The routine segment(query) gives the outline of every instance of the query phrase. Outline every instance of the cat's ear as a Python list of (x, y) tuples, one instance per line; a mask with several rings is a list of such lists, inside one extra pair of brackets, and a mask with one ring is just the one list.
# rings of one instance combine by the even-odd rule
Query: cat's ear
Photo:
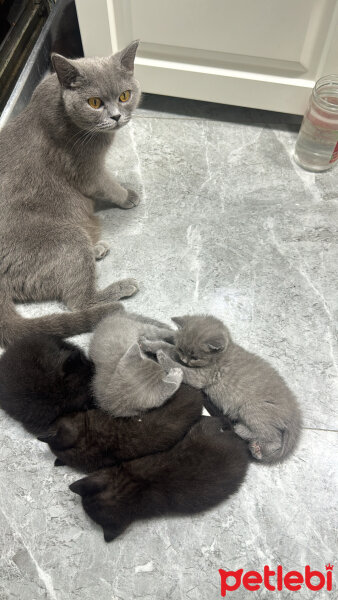
[(62, 368), (64, 374), (67, 375), (72, 372), (76, 370), (82, 365), (84, 364), (84, 358), (81, 351), (79, 349), (75, 348), (71, 350), (66, 358), (63, 363)]
[(137, 50), (140, 40), (136, 40), (131, 42), (128, 46), (113, 56), (120, 62), (121, 67), (125, 70), (130, 73), (134, 73), (134, 63)]
[(73, 492), (81, 496), (82, 497), (94, 495), (104, 490), (106, 486), (106, 483), (103, 478), (99, 476), (89, 476), (76, 481), (69, 485), (69, 489)]
[(180, 328), (182, 328), (184, 326), (186, 318), (184, 317), (172, 317), (171, 320)]
[(225, 349), (225, 340), (224, 338), (221, 334), (220, 336), (216, 336), (212, 338), (210, 338), (206, 344), (208, 351), (213, 352), (219, 352)]
[(162, 380), (163, 384), (164, 384), (163, 388), (160, 393), (162, 399), (166, 400), (170, 398), (179, 388), (183, 379), (183, 370), (178, 368), (174, 368), (169, 370), (169, 371)]
[(48, 429), (42, 432), (41, 431), (38, 437), (37, 435), (37, 440), (46, 443), (50, 443), (51, 441), (55, 436), (57, 432), (57, 427), (54, 425)]
[(73, 446), (77, 439), (77, 433), (76, 429), (69, 423), (62, 422), (61, 424), (54, 426), (48, 431), (41, 435), (37, 438), (38, 440), (52, 445), (55, 449), (64, 450)]
[(142, 353), (140, 347), (138, 343), (136, 343), (129, 347), (129, 348), (122, 358), (127, 360), (136, 358), (142, 360), (146, 359), (145, 358)]
[(60, 83), (62, 87), (69, 88), (73, 87), (80, 76), (79, 72), (73, 61), (66, 58), (59, 54), (53, 53), (51, 56), (52, 63)]
[(52, 439), (53, 445), (56, 449), (65, 450), (74, 446), (78, 438), (78, 434), (77, 427), (70, 422), (62, 422), (58, 428), (55, 437)]
[(111, 527), (112, 526), (103, 528), (104, 539), (106, 542), (110, 542), (113, 540), (121, 534), (125, 528), (125, 526), (121, 526)]

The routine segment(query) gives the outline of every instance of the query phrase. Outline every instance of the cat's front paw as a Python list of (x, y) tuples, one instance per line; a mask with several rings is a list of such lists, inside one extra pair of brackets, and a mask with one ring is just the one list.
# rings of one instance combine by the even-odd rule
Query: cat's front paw
[(150, 340), (145, 337), (147, 336), (142, 336), (139, 338), (139, 342), (140, 346), (144, 352), (148, 353), (155, 354), (161, 349), (163, 349), (170, 348), (170, 344), (164, 341), (160, 340)]
[(121, 208), (128, 209), (135, 207), (140, 203), (140, 199), (138, 195), (135, 191), (128, 189), (128, 194), (126, 199), (123, 204), (120, 204)]
[(150, 339), (149, 341), (145, 335), (141, 335), (138, 341), (140, 347), (143, 352), (148, 353), (154, 353), (152, 347), (153, 343)]
[(107, 241), (101, 240), (95, 244), (94, 249), (94, 254), (95, 260), (100, 260), (104, 258), (109, 252), (110, 248), (110, 246)]

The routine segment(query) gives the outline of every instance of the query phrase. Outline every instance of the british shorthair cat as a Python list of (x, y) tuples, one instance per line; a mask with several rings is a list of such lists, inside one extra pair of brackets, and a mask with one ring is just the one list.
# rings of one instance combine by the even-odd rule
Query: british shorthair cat
[(237, 434), (248, 442), (250, 450), (256, 460), (267, 463), (280, 462), (289, 456), (294, 450), (299, 439), (301, 426), (301, 415), (296, 398), (283, 379), (267, 361), (241, 347), (232, 340), (229, 330), (219, 319), (209, 315), (189, 315), (172, 319), (179, 326), (175, 338), (175, 347), (164, 342), (142, 341), (141, 346), (146, 351), (156, 352), (160, 364), (167, 370), (177, 367), (183, 368), (183, 381), (198, 389), (202, 389), (214, 404), (235, 423), (234, 428)]
[(236, 492), (244, 479), (248, 464), (248, 455), (246, 444), (230, 430), (224, 430), (221, 419), (210, 417), (203, 417), (200, 421), (192, 427), (185, 437), (170, 450), (148, 456), (113, 467), (100, 470), (70, 485), (70, 489), (81, 496), (84, 510), (97, 523), (102, 526), (105, 540), (109, 542), (121, 534), (133, 521), (176, 514), (183, 515), (195, 514), (214, 507)]
[(35, 435), (39, 435), (47, 430), (52, 422), (62, 415), (86, 409), (93, 406), (93, 400), (91, 388), (91, 382), (94, 372), (94, 366), (81, 349), (55, 336), (40, 334), (24, 337), (10, 345), (0, 358), (0, 407), (4, 410), (14, 419), (20, 422), (26, 430)]
[(53, 423), (50, 429), (43, 438), (37, 438), (49, 444), (51, 450), (57, 457), (55, 465), (65, 464), (81, 471), (88, 472), (150, 454), (166, 450), (182, 439), (191, 426), (201, 417), (203, 401), (203, 396), (201, 392), (183, 384), (170, 400), (160, 407), (143, 414), (142, 417), (120, 418), (115, 418), (98, 409), (75, 413), (62, 417)]
[(98, 406), (112, 415), (117, 417), (138, 415), (145, 411), (159, 406), (172, 396), (181, 383), (182, 379), (181, 367), (176, 366), (167, 373), (156, 361), (149, 358), (142, 352), (138, 343), (141, 336), (153, 339), (173, 339), (173, 331), (163, 324), (143, 316), (118, 310), (116, 313), (102, 320), (95, 330), (89, 348), (89, 354), (95, 365), (95, 375), (93, 381), (93, 389)]

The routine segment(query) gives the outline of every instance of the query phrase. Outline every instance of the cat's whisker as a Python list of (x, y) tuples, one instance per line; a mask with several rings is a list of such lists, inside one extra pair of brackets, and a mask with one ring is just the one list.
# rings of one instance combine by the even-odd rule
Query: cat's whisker
[[(82, 130), (80, 130), (78, 131), (70, 137), (68, 141), (67, 141), (65, 146), (65, 150), (67, 150), (70, 144), (73, 140), (77, 141), (76, 138), (82, 137), (85, 132)], [(71, 152), (72, 148), (70, 151)]]
[(92, 129), (88, 130), (86, 130), (83, 134), (75, 143), (72, 148), (72, 150), (73, 152), (77, 145), (78, 147), (78, 149), (81, 145), (85, 145), (85, 143), (87, 139), (94, 130), (95, 128), (93, 127)]
[(70, 151), (71, 154), (77, 146), (81, 146), (81, 145), (86, 138), (93, 132), (97, 130), (97, 125), (96, 125), (91, 128), (90, 129), (78, 132), (74, 135), (72, 139), (77, 136), (78, 136), (78, 138), (74, 143)]

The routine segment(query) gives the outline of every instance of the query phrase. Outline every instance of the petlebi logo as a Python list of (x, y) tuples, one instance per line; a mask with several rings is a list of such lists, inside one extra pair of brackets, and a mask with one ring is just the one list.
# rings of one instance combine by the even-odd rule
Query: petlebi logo
[(271, 569), (269, 566), (265, 565), (262, 574), (257, 571), (248, 571), (244, 573), (243, 568), (236, 571), (227, 571), (219, 569), (221, 580), (221, 597), (227, 596), (227, 592), (233, 592), (243, 586), (246, 590), (255, 591), (263, 587), (270, 591), (281, 591), (286, 589), (290, 591), (297, 591), (306, 588), (315, 592), (324, 588), (328, 591), (332, 591), (333, 565), (327, 563), (325, 573), (317, 570), (312, 570), (309, 564), (305, 566), (304, 576), (301, 572), (294, 570), (284, 573), (282, 565), (278, 565), (276, 570)]

